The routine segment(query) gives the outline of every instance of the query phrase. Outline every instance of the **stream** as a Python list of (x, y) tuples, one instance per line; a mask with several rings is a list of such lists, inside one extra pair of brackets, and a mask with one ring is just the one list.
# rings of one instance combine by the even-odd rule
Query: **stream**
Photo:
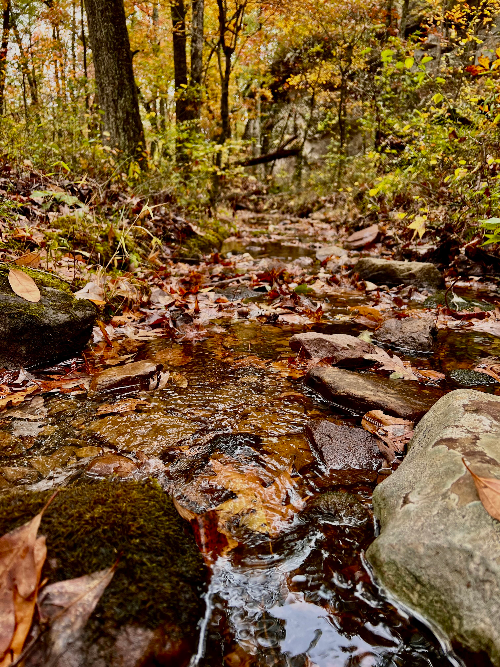
[[(192, 521), (197, 539), (212, 570), (197, 644), (191, 647), (190, 667), (440, 667), (475, 664), (446, 650), (427, 627), (390, 603), (375, 585), (363, 556), (377, 531), (371, 508), (372, 487), (392, 471), (388, 467), (371, 483), (346, 474), (342, 480), (329, 478), (311, 450), (304, 429), (312, 420), (325, 419), (349, 426), (360, 426), (361, 414), (334, 406), (305, 385), (303, 378), (286, 364), (296, 356), (287, 345), (291, 335), (307, 330), (357, 335), (367, 327), (350, 316), (354, 307), (374, 304), (366, 293), (347, 289), (334, 294), (310, 296), (315, 305), (323, 304), (323, 317), (309, 326), (231, 317), (211, 319), (201, 340), (179, 340), (157, 335), (144, 339), (128, 339), (120, 349), (124, 362), (145, 361), (161, 362), (175, 380), (156, 390), (123, 389), (110, 395), (52, 392), (2, 414), (0, 422), (2, 448), (0, 485), (5, 491), (21, 485), (34, 491), (57, 487), (82, 474), (106, 475), (100, 468), (91, 466), (98, 453), (118, 454), (146, 467), (134, 475), (155, 474), (155, 465), (173, 465), (176, 454), (209, 435), (243, 434), (272, 478), (285, 470), (292, 478), (300, 501), (291, 499), (299, 509), (272, 535), (235, 526), (232, 536), (237, 543), (229, 549), (209, 550), (206, 535), (207, 523)], [(448, 378), (439, 385), (446, 391), (457, 387), (449, 378), (451, 369), (472, 368), (480, 357), (500, 355), (500, 340), (489, 334), (472, 330), (440, 329), (433, 356), (401, 354), (417, 368), (443, 372)], [(229, 243), (223, 250), (232, 258), (242, 253), (289, 262), (315, 256), (311, 238), (304, 235), (297, 246), (279, 240)], [(142, 400), (135, 411), (105, 415), (100, 406), (131, 397)], [(182, 493), (191, 512), (204, 502), (182, 478)], [(94, 343), (95, 367), (108, 368), (103, 342)], [(266, 292), (243, 301), (243, 306), (268, 302)], [(178, 488), (175, 471), (168, 476), (165, 488)], [(33, 374), (48, 378), (57, 371), (44, 369)], [(217, 498), (207, 504), (209, 514), (218, 504)], [(498, 393), (494, 386), (479, 389)], [(226, 286), (220, 294), (231, 296)]]

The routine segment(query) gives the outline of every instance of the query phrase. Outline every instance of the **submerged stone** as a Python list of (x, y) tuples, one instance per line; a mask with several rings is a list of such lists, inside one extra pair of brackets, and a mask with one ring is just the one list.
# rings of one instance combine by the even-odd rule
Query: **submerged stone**
[(477, 476), (500, 478), (500, 398), (472, 390), (456, 390), (440, 399), (417, 426), (406, 457), (398, 469), (375, 489), (373, 500), (375, 513), (381, 524), (381, 533), (366, 552), (378, 581), (398, 600), (418, 616), (422, 617), (450, 642), (464, 646), (469, 652), (478, 654), (478, 663), (483, 664), (479, 654), (487, 654), (495, 666), (500, 666), (500, 523), (489, 515), (480, 501), (472, 476), (464, 466), (463, 457)]
[(26, 271), (36, 282), (41, 294), (41, 300), (36, 303), (30, 302), (15, 294), (8, 281), (8, 268), (0, 268), (0, 367), (11, 369), (47, 364), (72, 357), (81, 352), (91, 337), (93, 327), (97, 314), (95, 306), (88, 300), (74, 298), (67, 284), (54, 276), (43, 272), (26, 269)]
[(387, 260), (369, 257), (360, 259), (354, 267), (354, 271), (359, 274), (361, 278), (371, 281), (379, 285), (402, 285), (400, 284), (411, 285), (417, 288), (423, 288), (438, 289), (444, 287), (444, 278), (434, 264), (425, 262), (410, 262), (391, 260)]
[(354, 494), (341, 491), (327, 491), (327, 492), (316, 495), (308, 504), (305, 514), (336, 525), (343, 526), (358, 527), (367, 525), (373, 520), (370, 512), (360, 501)]
[(489, 386), (500, 384), (496, 379), (485, 373), (480, 372), (468, 369), (455, 369), (449, 372), (448, 376), (451, 381), (457, 385), (464, 387)]
[(105, 370), (93, 377), (90, 386), (90, 395), (102, 392), (121, 391), (125, 393), (133, 391), (146, 390), (152, 390), (158, 387), (162, 365), (148, 361), (138, 361), (119, 366), (113, 367)]

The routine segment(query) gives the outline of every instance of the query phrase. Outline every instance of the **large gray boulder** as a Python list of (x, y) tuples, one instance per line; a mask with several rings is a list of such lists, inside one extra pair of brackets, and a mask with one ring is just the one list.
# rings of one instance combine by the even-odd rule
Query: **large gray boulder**
[(456, 390), (440, 399), (420, 422), (411, 441), (408, 454), (398, 470), (376, 488), (373, 498), (374, 511), (381, 524), (381, 533), (367, 551), (367, 557), (377, 579), (387, 591), (410, 610), (430, 623), (438, 633), (451, 643), (460, 645), (473, 653), (487, 653), (495, 666), (500, 666), (500, 524), (487, 513), (480, 501), (471, 476), (461, 460), (464, 456), (473, 471), (482, 476), (500, 478), (500, 397), (471, 390)]
[(89, 301), (75, 299), (66, 283), (54, 276), (40, 271), (25, 270), (36, 282), (41, 294), (41, 300), (36, 303), (30, 302), (15, 294), (8, 281), (8, 269), (0, 266), (0, 368), (12, 369), (47, 364), (74, 356), (83, 350), (90, 338), (97, 313), (95, 306)]
[(420, 262), (411, 262), (381, 259), (369, 257), (360, 259), (354, 267), (354, 271), (362, 278), (370, 281), (378, 285), (411, 285), (417, 288), (439, 289), (444, 287), (445, 283), (442, 275), (432, 263)]

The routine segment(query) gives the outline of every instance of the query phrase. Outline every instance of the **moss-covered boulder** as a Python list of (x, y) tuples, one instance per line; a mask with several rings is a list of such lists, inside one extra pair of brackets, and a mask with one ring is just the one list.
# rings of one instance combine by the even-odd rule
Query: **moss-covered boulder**
[[(196, 651), (197, 625), (205, 610), (203, 598), (207, 579), (206, 569), (189, 524), (179, 516), (171, 500), (156, 482), (116, 481), (84, 482), (61, 490), (44, 513), (38, 535), (46, 535), (47, 559), (42, 576), (52, 582), (75, 578), (101, 570), (118, 561), (116, 572), (84, 630), (83, 637), (74, 650), (78, 652), (74, 664), (114, 665), (116, 656), (132, 636), (136, 651), (138, 641), (154, 664), (168, 664), (153, 661), (169, 652), (172, 666), (182, 665), (188, 658), (185, 652)], [(4, 534), (31, 519), (46, 504), (51, 492), (21, 492), (0, 496), (0, 534)], [(50, 648), (42, 645), (34, 659), (36, 664), (45, 664), (43, 653)], [(143, 664), (143, 654), (137, 664)]]
[(74, 356), (84, 348), (90, 338), (97, 313), (95, 306), (90, 301), (75, 299), (67, 283), (45, 272), (27, 269), (22, 269), (34, 279), (40, 289), (41, 297), (39, 303), (32, 303), (15, 294), (8, 281), (8, 267), (0, 265), (0, 368), (12, 369), (46, 364)]

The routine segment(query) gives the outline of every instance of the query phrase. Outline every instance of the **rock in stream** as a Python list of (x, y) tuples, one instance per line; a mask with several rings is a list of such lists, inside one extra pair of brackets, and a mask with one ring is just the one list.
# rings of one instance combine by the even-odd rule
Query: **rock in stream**
[(398, 470), (376, 488), (373, 498), (374, 511), (381, 524), (381, 534), (368, 549), (367, 556), (377, 578), (384, 588), (418, 616), (422, 617), (450, 642), (465, 647), (471, 654), (486, 654), (495, 666), (500, 666), (500, 524), (487, 513), (480, 501), (472, 478), (462, 462), (463, 457), (477, 475), (500, 479), (500, 398), (472, 390), (456, 390), (441, 398), (421, 421), (410, 444), (408, 454)]
[(74, 356), (82, 351), (90, 338), (97, 313), (95, 306), (88, 300), (74, 298), (67, 284), (56, 277), (41, 271), (26, 271), (33, 277), (39, 288), (42, 297), (38, 303), (32, 303), (15, 294), (9, 284), (7, 268), (0, 268), (0, 367), (11, 369), (47, 364)]
[(371, 281), (378, 285), (411, 285), (417, 288), (439, 289), (444, 287), (444, 279), (434, 264), (425, 262), (410, 262), (382, 259), (369, 257), (360, 259), (354, 267), (354, 271), (359, 274), (361, 278)]

